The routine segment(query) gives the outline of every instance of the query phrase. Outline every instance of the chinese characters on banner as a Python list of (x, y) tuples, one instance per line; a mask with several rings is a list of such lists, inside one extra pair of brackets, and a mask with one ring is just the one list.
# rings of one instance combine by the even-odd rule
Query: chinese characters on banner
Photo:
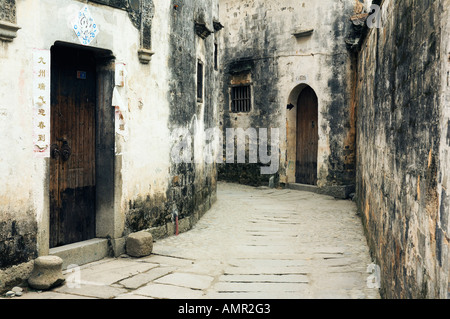
[(34, 49), (33, 52), (33, 128), (33, 146), (35, 157), (44, 158), (50, 157), (50, 78), (51, 74), (50, 61), (50, 50), (44, 50)]

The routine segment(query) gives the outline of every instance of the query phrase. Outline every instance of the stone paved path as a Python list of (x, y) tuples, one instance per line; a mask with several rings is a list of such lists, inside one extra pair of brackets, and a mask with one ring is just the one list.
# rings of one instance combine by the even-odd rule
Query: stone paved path
[(71, 299), (75, 298), (130, 299), (160, 298), (169, 299), (240, 299), (379, 298), (378, 290), (367, 287), (367, 267), (371, 262), (360, 219), (357, 215), (354, 203), (316, 194), (291, 190), (278, 190), (220, 183), (217, 202), (192, 230), (179, 236), (157, 241), (154, 246), (154, 255), (139, 259), (128, 258), (108, 259), (82, 266), (78, 276), (82, 284), (78, 287), (67, 284), (49, 292), (26, 292), (20, 299)]

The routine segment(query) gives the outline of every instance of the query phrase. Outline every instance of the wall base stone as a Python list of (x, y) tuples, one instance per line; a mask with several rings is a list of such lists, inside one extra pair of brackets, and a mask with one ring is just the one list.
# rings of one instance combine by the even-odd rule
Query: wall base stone
[(128, 255), (139, 258), (151, 255), (153, 248), (153, 237), (150, 232), (143, 231), (137, 233), (131, 234), (127, 237), (126, 242), (126, 251)]
[(26, 281), (26, 280), (30, 275), (33, 270), (34, 261), (30, 261), (28, 262), (13, 266), (3, 270), (0, 270), (0, 294), (4, 293), (11, 289), (12, 287), (17, 286), (21, 284)]
[(318, 193), (321, 194), (332, 196), (338, 199), (347, 199), (351, 197), (349, 196), (355, 192), (355, 185), (343, 185), (341, 186), (326, 186), (319, 188)]
[(329, 186), (319, 187), (312, 185), (300, 184), (294, 183), (290, 183), (285, 185), (286, 188), (292, 189), (300, 191), (304, 191), (311, 192), (319, 194), (331, 196), (338, 199), (349, 199), (355, 191), (355, 185), (343, 185)]

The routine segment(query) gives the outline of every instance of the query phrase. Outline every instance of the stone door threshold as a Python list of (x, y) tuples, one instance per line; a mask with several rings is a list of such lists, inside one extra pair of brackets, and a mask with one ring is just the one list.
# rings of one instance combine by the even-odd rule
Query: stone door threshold
[(99, 238), (90, 240), (72, 244), (60, 247), (50, 249), (49, 255), (57, 256), (63, 259), (63, 270), (67, 270), (68, 266), (74, 265), (79, 266), (87, 264), (93, 262), (98, 261), (104, 258), (109, 256), (108, 243), (108, 239), (100, 239)]

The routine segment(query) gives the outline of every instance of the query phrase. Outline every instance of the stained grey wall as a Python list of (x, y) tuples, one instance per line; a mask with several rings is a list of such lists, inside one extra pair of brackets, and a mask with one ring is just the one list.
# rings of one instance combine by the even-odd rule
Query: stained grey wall
[[(217, 126), (216, 98), (218, 87), (217, 80), (218, 74), (214, 69), (214, 44), (216, 36), (213, 32), (203, 40), (195, 31), (195, 23), (199, 21), (205, 22), (207, 27), (214, 32), (213, 21), (218, 19), (217, 4), (213, 1), (186, 1), (172, 0), (170, 5), (171, 9), (168, 19), (170, 26), (169, 49), (167, 60), (170, 76), (168, 83), (167, 99), (170, 106), (168, 127), (172, 131), (179, 129), (186, 129), (192, 137), (203, 137), (202, 130)], [(176, 207), (180, 220), (186, 218), (190, 227), (215, 202), (216, 186), (216, 165), (203, 162), (196, 163), (193, 155), (191, 163), (177, 163), (170, 157), (169, 186), (165, 193), (154, 197), (139, 198), (130, 202), (126, 222), (126, 232), (132, 232), (152, 227), (163, 226), (172, 221), (174, 207)], [(204, 95), (203, 102), (199, 103), (196, 97), (197, 88), (196, 77), (198, 59), (203, 61), (204, 69)], [(192, 138), (192, 155), (199, 151), (201, 154), (205, 144), (201, 142), (196, 144)]]
[(448, 278), (448, 196), (446, 189), (448, 177), (448, 157), (442, 156), (448, 153), (448, 142), (440, 143), (446, 136), (448, 130), (444, 114), (446, 109), (445, 94), (448, 90), (447, 73), (449, 69), (447, 53), (448, 25), (448, 1), (416, 1), (406, 0), (401, 2), (384, 0), (382, 14), (382, 28), (369, 30), (358, 58), (357, 111), (358, 115), (357, 128), (358, 162), (357, 169), (357, 203), (364, 220), (370, 246), (374, 256), (381, 267), (382, 293), (386, 298), (446, 298)]

